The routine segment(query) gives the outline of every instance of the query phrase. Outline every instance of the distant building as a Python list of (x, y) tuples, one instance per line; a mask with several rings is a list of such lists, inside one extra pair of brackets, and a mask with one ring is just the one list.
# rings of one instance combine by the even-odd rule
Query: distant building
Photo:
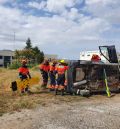
[(0, 50), (0, 67), (7, 67), (8, 64), (11, 64), (14, 56), (14, 51), (8, 50)]
[[(102, 56), (100, 52), (98, 51), (100, 50), (95, 50), (97, 51), (86, 51), (80, 52), (80, 60), (85, 60), (90, 61), (93, 55), (94, 54), (98, 55), (101, 59), (101, 61), (104, 61), (102, 62), (107, 63), (108, 62), (104, 56)], [(107, 51), (102, 51), (105, 56), (108, 57), (108, 55)]]
[[(7, 67), (8, 64), (11, 64), (15, 53), (13, 52), (15, 51), (7, 50), (0, 50), (0, 67)], [(51, 59), (49, 60), (58, 59), (58, 55), (54, 54), (45, 54), (45, 59)]]

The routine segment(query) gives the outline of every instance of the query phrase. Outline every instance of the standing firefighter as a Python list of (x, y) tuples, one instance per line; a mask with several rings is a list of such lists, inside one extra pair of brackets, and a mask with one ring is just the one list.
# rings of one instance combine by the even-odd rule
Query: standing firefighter
[(46, 88), (48, 81), (48, 75), (50, 68), (49, 61), (47, 60), (45, 60), (43, 64), (40, 65), (40, 69), (42, 76), (43, 80), (42, 87), (45, 88)]
[[(18, 70), (19, 72), (19, 76), (22, 81), (25, 79), (29, 78), (27, 77), (31, 78), (31, 76), (29, 72), (29, 70), (27, 66), (27, 61), (26, 60), (22, 60), (22, 65)], [(21, 88), (21, 93), (22, 93), (26, 92), (24, 91), (29, 92), (29, 86), (28, 86), (24, 89), (25, 88)]]
[(50, 85), (47, 87), (51, 90), (54, 90), (55, 89), (56, 81), (56, 72), (55, 74), (56, 66), (57, 62), (56, 61), (52, 61), (54, 62), (50, 65), (50, 70), (49, 74), (50, 80)]
[(66, 78), (65, 80), (65, 73), (67, 69), (68, 71), (68, 66), (65, 65), (65, 61), (63, 60), (61, 60), (59, 65), (56, 67), (56, 71), (58, 75), (57, 80), (57, 84), (55, 90), (56, 88), (55, 93), (56, 95), (59, 88), (61, 91), (61, 95), (65, 94), (64, 93), (65, 83)]

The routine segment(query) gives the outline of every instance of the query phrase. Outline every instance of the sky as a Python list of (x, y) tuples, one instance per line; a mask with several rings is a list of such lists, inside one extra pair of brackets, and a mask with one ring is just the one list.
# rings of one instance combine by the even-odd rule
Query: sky
[(0, 0), (0, 50), (7, 49), (15, 50), (18, 49), (23, 49), (26, 41), (28, 37), (30, 38), (33, 46), (38, 46), (40, 50), (47, 54), (57, 54), (60, 58), (79, 59), (79, 53), (82, 51), (93, 50), (97, 50), (98, 46), (105, 45), (115, 45), (117, 50), (120, 51), (120, 0)]

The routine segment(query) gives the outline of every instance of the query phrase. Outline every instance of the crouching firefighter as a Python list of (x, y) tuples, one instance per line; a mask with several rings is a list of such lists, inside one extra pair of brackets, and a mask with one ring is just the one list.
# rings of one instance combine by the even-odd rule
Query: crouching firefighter
[(56, 83), (56, 73), (55, 69), (56, 71), (56, 66), (57, 62), (55, 60), (50, 66), (49, 76), (50, 78), (50, 85), (47, 87), (51, 90), (50, 91), (55, 89)]
[(65, 65), (65, 61), (63, 60), (61, 60), (59, 65), (56, 67), (56, 71), (58, 75), (57, 80), (57, 84), (55, 88), (55, 93), (57, 96), (57, 92), (60, 88), (61, 92), (61, 95), (64, 95), (65, 83), (66, 78), (65, 80), (65, 73), (67, 69), (68, 71), (68, 66)]
[(43, 64), (40, 65), (40, 71), (42, 75), (43, 80), (42, 85), (41, 87), (44, 88), (48, 87), (47, 86), (48, 80), (48, 76), (50, 68), (49, 61), (47, 60), (45, 60)]
[[(28, 78), (31, 79), (31, 74), (30, 76), (29, 70), (27, 66), (27, 61), (26, 60), (22, 60), (21, 64), (22, 62), (22, 66), (18, 69), (19, 73), (19, 76), (21, 80), (22, 81)], [(29, 92), (29, 86), (28, 84), (24, 90), (24, 87), (21, 87), (21, 93), (28, 92)]]

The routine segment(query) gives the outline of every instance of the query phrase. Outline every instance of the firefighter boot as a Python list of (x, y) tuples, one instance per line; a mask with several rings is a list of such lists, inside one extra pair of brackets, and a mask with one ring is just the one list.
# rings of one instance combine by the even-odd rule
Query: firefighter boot
[(57, 84), (55, 87), (55, 95), (57, 95), (58, 89), (59, 86)]

